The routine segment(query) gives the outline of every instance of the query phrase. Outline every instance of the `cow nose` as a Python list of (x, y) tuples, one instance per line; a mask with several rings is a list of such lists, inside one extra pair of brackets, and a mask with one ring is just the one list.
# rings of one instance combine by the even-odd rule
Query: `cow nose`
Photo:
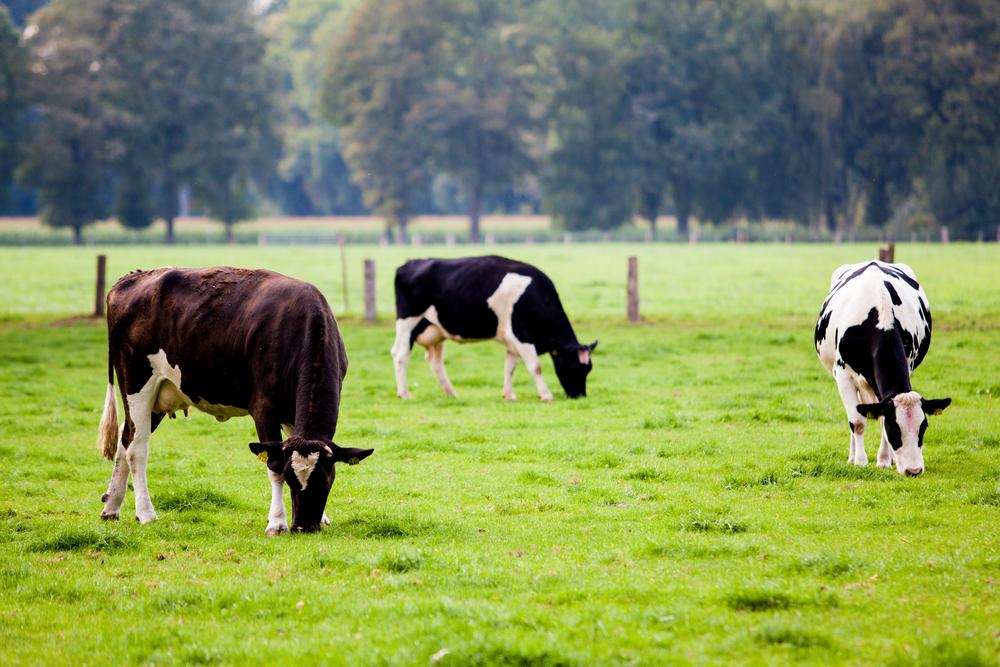
[(919, 476), (923, 472), (923, 468), (907, 468), (905, 472), (909, 476)]

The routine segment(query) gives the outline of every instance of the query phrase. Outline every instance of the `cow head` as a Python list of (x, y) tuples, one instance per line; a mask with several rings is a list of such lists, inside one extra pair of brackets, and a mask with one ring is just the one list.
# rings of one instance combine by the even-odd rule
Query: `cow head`
[(554, 349), (551, 353), (556, 373), (561, 385), (569, 398), (586, 397), (586, 378), (592, 367), (591, 354), (599, 342), (595, 341), (589, 345), (574, 344), (570, 346)]
[(857, 408), (860, 413), (869, 418), (882, 418), (883, 433), (893, 451), (893, 460), (899, 474), (914, 476), (921, 474), (924, 469), (922, 453), (923, 438), (928, 424), (927, 416), (939, 414), (950, 405), (952, 399), (924, 399), (916, 392), (907, 392), (884, 400), (880, 403), (860, 404)]
[(335, 477), (335, 463), (342, 462), (354, 465), (373, 453), (374, 449), (341, 448), (329, 440), (310, 440), (298, 437), (292, 437), (283, 442), (250, 443), (249, 449), (265, 462), (271, 472), (280, 476), (289, 487), (292, 505), (292, 518), (291, 531), (313, 532), (319, 529), (328, 496)]

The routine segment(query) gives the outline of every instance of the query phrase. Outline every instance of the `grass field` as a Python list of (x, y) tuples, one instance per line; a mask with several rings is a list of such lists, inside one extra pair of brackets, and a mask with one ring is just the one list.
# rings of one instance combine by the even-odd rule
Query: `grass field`
[[(317, 534), (265, 538), (269, 491), (265, 471), (245, 446), (257, 438), (248, 418), (219, 424), (205, 414), (165, 422), (152, 438), (149, 477), (159, 522), (102, 523), (99, 516), (111, 468), (93, 446), (106, 383), (106, 337), (102, 323), (73, 317), (92, 308), (94, 248), (0, 249), (0, 465), (0, 630), (3, 664), (377, 664), (430, 665), (804, 664), (993, 665), (1000, 658), (1000, 250), (996, 245), (897, 245), (897, 257), (914, 267), (929, 296), (935, 321), (934, 342), (913, 383), (926, 397), (953, 397), (954, 405), (929, 426), (925, 448), (926, 475), (911, 480), (885, 470), (847, 466), (848, 434), (837, 391), (811, 350), (814, 321), (834, 267), (874, 256), (875, 246), (702, 245), (694, 246), (513, 246), (502, 252), (536, 263), (554, 279), (581, 340), (600, 339), (586, 400), (539, 403), (523, 366), (515, 373), (516, 403), (500, 400), (503, 352), (495, 343), (446, 347), (447, 366), (460, 398), (446, 399), (418, 353), (410, 367), (412, 402), (396, 400), (388, 350), (393, 340), (391, 272), (405, 257), (460, 253), (462, 249), (349, 247), (349, 309), (345, 315), (337, 248), (151, 247), (109, 249), (109, 272), (114, 277), (134, 268), (226, 264), (269, 267), (317, 283), (338, 313), (350, 360), (337, 443), (377, 449), (364, 464), (341, 468), (327, 507), (333, 525)], [(378, 261), (380, 322), (370, 326), (359, 321), (361, 261), (367, 255)], [(624, 324), (625, 257), (639, 255), (643, 324)], [(874, 432), (867, 440), (871, 460), (879, 444)], [(132, 517), (132, 493), (128, 494), (121, 516)]]

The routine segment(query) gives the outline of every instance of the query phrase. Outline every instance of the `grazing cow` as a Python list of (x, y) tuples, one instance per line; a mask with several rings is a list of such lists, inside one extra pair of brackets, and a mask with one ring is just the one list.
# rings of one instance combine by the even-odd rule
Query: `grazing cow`
[(940, 414), (950, 403), (952, 399), (925, 399), (911, 388), (910, 375), (927, 353), (931, 336), (931, 317), (927, 298), (908, 265), (871, 261), (840, 267), (833, 273), (830, 292), (823, 304), (815, 332), (815, 347), (822, 363), (835, 378), (848, 418), (851, 433), (848, 464), (867, 465), (864, 438), (866, 418), (882, 418), (882, 437), (877, 459), (877, 466), (888, 468), (894, 464), (900, 474), (915, 476), (923, 472), (922, 444), (929, 414)]
[[(129, 273), (116, 283), (106, 298), (109, 339), (108, 388), (97, 441), (106, 458), (115, 460), (102, 517), (117, 520), (131, 471), (135, 495), (136, 519), (144, 524), (157, 518), (147, 487), (146, 466), (150, 436), (164, 417), (194, 407), (221, 420), (250, 414), (261, 442), (248, 445), (266, 464), (273, 491), (266, 534), (275, 535), (288, 531), (282, 493), (284, 482), (290, 486), (292, 505), (292, 531), (313, 531), (328, 523), (324, 510), (338, 462), (356, 463), (372, 453), (371, 449), (340, 448), (332, 440), (337, 424), (342, 381), (347, 369), (347, 357), (334, 316), (322, 294), (314, 286), (270, 271), (229, 268), (165, 269)], [(119, 430), (113, 382), (116, 372), (125, 412), (124, 422)]]
[(569, 398), (586, 397), (586, 378), (592, 367), (591, 354), (598, 343), (580, 344), (564, 311), (553, 283), (542, 271), (528, 264), (497, 256), (457, 259), (428, 259), (408, 261), (397, 270), (395, 280), (397, 318), (395, 342), (391, 350), (395, 368), (398, 397), (409, 399), (406, 372), (413, 343), (419, 343), (427, 349), (426, 357), (444, 392), (453, 396), (455, 392), (443, 366), (443, 343), (447, 340), (465, 342), (494, 339), (506, 347), (503, 398), (515, 400), (512, 379), (518, 360), (522, 360), (533, 375), (539, 396), (544, 401), (552, 400), (553, 396), (542, 377), (539, 355), (550, 352), (559, 381)]

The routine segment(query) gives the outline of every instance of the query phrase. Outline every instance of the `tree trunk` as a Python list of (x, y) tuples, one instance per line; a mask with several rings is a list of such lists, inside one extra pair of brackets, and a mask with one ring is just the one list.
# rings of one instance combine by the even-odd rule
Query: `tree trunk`
[(82, 229), (82, 225), (75, 225), (72, 227), (73, 231), (73, 243), (78, 246), (83, 245)]
[(826, 196), (824, 204), (824, 211), (827, 229), (831, 232), (835, 232), (837, 228), (836, 212), (834, 206), (832, 197), (828, 195)]
[(165, 238), (165, 243), (171, 245), (175, 243), (175, 235), (174, 222), (178, 212), (178, 207), (179, 187), (172, 177), (168, 176), (163, 185), (160, 204), (161, 208), (160, 213), (165, 222), (166, 229)]
[(400, 214), (397, 219), (398, 239), (400, 244), (408, 244), (409, 240), (407, 227), (408, 221), (408, 217), (404, 214)]
[(481, 242), (481, 234), (480, 225), (482, 201), (482, 186), (481, 182), (477, 182), (472, 189), (469, 211), (469, 237), (470, 243), (475, 243), (477, 244)]
[(650, 226), (651, 237), (655, 239), (657, 235), (657, 218), (662, 197), (659, 193), (651, 191), (647, 191), (642, 194), (642, 215), (649, 222)]
[(166, 217), (164, 220), (166, 228), (165, 239), (165, 243), (168, 245), (173, 245), (175, 242), (174, 217)]
[(225, 221), (225, 239), (226, 243), (231, 244), (235, 243), (234, 230), (234, 223), (231, 221)]
[(678, 235), (682, 238), (687, 238), (689, 235), (689, 219), (691, 212), (691, 200), (689, 194), (678, 187), (675, 196), (675, 203), (677, 222), (677, 229)]

